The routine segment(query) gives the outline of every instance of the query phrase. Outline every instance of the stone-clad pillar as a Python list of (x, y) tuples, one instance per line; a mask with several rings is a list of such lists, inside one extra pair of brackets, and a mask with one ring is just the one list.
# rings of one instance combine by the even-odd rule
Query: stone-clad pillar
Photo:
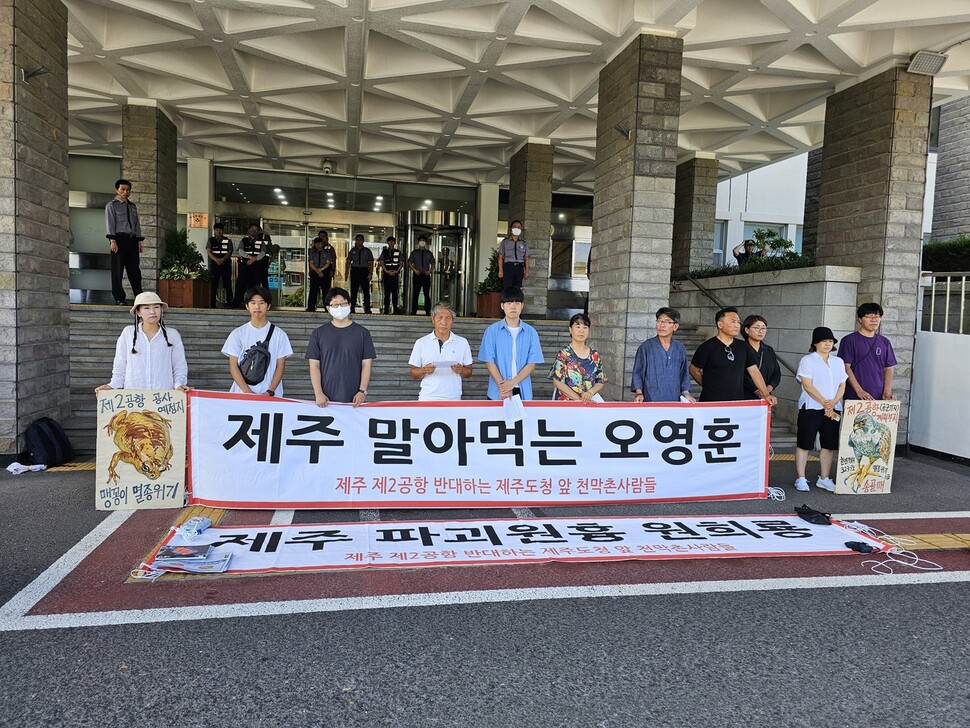
[(830, 97), (827, 102), (819, 206), (817, 263), (860, 267), (861, 273), (857, 302), (879, 302), (886, 311), (880, 331), (892, 341), (898, 362), (894, 374), (894, 392), (903, 405), (899, 444), (907, 442), (908, 411), (916, 320), (916, 302), (922, 243), (922, 222), (932, 78), (893, 68)]
[[(70, 413), (68, 205), (67, 10), (62, 3), (45, 0), (8, 0), (0, 4), (0, 328), (4, 331), (0, 352), (0, 457), (14, 455), (23, 448), (21, 435), (29, 424), (42, 415), (64, 421)], [(24, 78), (42, 67), (47, 71)]]
[(970, 96), (951, 103), (940, 108), (939, 136), (932, 227), (932, 240), (945, 240), (970, 233)]
[(673, 228), (672, 275), (686, 275), (689, 271), (711, 266), (713, 262), (713, 245), (715, 224), (718, 171), (718, 161), (712, 157), (697, 156), (676, 166), (675, 204)]
[(521, 219), (524, 225), (523, 236), (530, 246), (529, 279), (525, 281), (523, 287), (525, 298), (524, 317), (529, 318), (545, 318), (547, 314), (548, 279), (550, 247), (552, 178), (553, 168), (553, 147), (549, 141), (530, 139), (515, 153), (510, 161), (509, 185), (509, 222), (515, 219)]
[(122, 176), (132, 182), (131, 200), (137, 205), (144, 237), (144, 251), (141, 256), (141, 267), (144, 290), (157, 291), (159, 261), (164, 255), (164, 240), (166, 233), (176, 229), (177, 195), (177, 132), (174, 124), (158, 106), (146, 99), (128, 103), (123, 109), (123, 135)]
[(603, 396), (610, 400), (630, 399), (629, 385), (637, 344), (654, 334), (654, 311), (668, 303), (675, 196), (683, 41), (679, 38), (641, 34), (600, 72), (590, 285), (590, 309), (593, 345), (603, 356), (610, 381)]
[(823, 147), (809, 151), (808, 156), (806, 176), (806, 186), (803, 221), (802, 254), (814, 254), (817, 249), (819, 201), (823, 152)]

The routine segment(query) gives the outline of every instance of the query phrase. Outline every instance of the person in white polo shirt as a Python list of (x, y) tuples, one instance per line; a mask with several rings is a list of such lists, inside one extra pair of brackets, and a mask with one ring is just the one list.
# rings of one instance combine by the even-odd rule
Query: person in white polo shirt
[(434, 328), (433, 332), (417, 340), (414, 345), (409, 361), (411, 378), (421, 382), (418, 401), (443, 401), (460, 400), (462, 396), (462, 379), (470, 377), (472, 373), (472, 357), (468, 340), (451, 332), (456, 312), (447, 304), (439, 302), (432, 308), (431, 315)]

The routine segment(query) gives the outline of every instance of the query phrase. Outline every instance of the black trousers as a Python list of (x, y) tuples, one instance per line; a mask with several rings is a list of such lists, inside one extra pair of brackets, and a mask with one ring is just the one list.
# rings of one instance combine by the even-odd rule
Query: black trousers
[(217, 304), (217, 293), (221, 282), (225, 295), (225, 300), (227, 305), (231, 305), (233, 298), (233, 293), (231, 277), (231, 261), (227, 260), (224, 264), (216, 264), (210, 261), (209, 267), (210, 279), (210, 307), (215, 308)]
[(126, 273), (134, 297), (142, 292), (142, 276), (140, 270), (140, 256), (138, 248), (138, 242), (134, 237), (120, 236), (115, 237), (118, 253), (110, 253), (112, 292), (115, 302), (125, 302), (126, 294), (123, 285), (123, 273)]
[(503, 288), (508, 288), (512, 287), (521, 289), (524, 281), (524, 263), (505, 262), (503, 265)]
[(255, 268), (259, 265), (259, 262), (249, 265), (246, 258), (238, 258), (236, 264), (237, 268), (236, 287), (235, 294), (232, 304), (233, 307), (238, 307), (242, 305), (242, 300), (247, 290), (259, 284)]
[(329, 268), (323, 272), (322, 276), (310, 271), (309, 275), (310, 285), (307, 306), (307, 310), (314, 311), (316, 308), (318, 299), (322, 293), (324, 297), (331, 287), (332, 276)]
[(395, 314), (399, 313), (399, 274), (393, 276), (385, 274), (383, 277), (383, 301), (382, 312), (389, 314)]
[(418, 306), (419, 296), (419, 291), (424, 291), (425, 306), (424, 306), (426, 314), (430, 315), (431, 306), (430, 293), (430, 285), (431, 281), (430, 274), (412, 274), (412, 294), (411, 313), (416, 314)]
[(371, 313), (369, 270), (367, 267), (356, 267), (351, 266), (351, 313), (356, 310), (358, 291), (363, 290), (364, 307), (364, 313)]

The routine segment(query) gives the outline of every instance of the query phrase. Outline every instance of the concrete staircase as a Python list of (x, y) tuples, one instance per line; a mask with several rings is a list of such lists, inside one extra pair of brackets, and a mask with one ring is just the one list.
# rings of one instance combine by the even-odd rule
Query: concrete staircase
[[(133, 322), (133, 317), (123, 307), (75, 304), (71, 306), (71, 418), (63, 425), (78, 453), (93, 453), (96, 433), (95, 386), (108, 382), (117, 338), (123, 328)], [(231, 384), (226, 357), (220, 352), (230, 331), (249, 319), (243, 310), (171, 309), (165, 315), (166, 324), (178, 330), (183, 340), (189, 365), (189, 384), (200, 389), (226, 391)], [(353, 319), (368, 328), (373, 336), (378, 355), (369, 388), (369, 401), (416, 400), (419, 384), (410, 378), (407, 362), (415, 340), (431, 331), (430, 321), (426, 317), (359, 315)], [(286, 397), (313, 400), (305, 354), (311, 331), (329, 319), (324, 313), (313, 314), (293, 311), (272, 311), (270, 319), (287, 333), (295, 354), (288, 359), (284, 382)], [(536, 399), (549, 399), (553, 388), (545, 377), (559, 349), (569, 341), (565, 321), (529, 321), (537, 328), (547, 364), (539, 367), (532, 380)], [(453, 330), (468, 339), (475, 357), (484, 330), (493, 320), (460, 317)], [(484, 366), (476, 362), (473, 376), (464, 383), (463, 391), (468, 399), (484, 399), (487, 386), (487, 374)], [(772, 427), (772, 442), (776, 447), (795, 442), (786, 427)], [(704, 338), (696, 332), (681, 330), (677, 335), (691, 353)]]

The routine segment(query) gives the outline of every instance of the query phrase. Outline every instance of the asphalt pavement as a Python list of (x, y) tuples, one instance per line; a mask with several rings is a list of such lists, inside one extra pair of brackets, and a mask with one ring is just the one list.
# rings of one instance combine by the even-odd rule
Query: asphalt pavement
[[(649, 586), (673, 568), (691, 574), (696, 591), (602, 596), (581, 586), (601, 583), (608, 564), (529, 566), (537, 577), (551, 574), (574, 590), (551, 598), (549, 591), (523, 589), (488, 602), (494, 567), (446, 568), (437, 577), (482, 597), (469, 603), (382, 607), (379, 599), (351, 609), (123, 624), (76, 628), (0, 630), (0, 725), (9, 726), (797, 726), (970, 726), (970, 651), (968, 647), (970, 551), (927, 552), (920, 555), (940, 562), (951, 581), (919, 581), (921, 572), (897, 566), (897, 574), (876, 579), (860, 557), (837, 557), (843, 579), (798, 581), (824, 571), (836, 558), (696, 560), (688, 567), (654, 563), (625, 564), (623, 574)], [(837, 496), (824, 492), (794, 493), (794, 463), (772, 462), (771, 484), (785, 486), (789, 500), (539, 509), (537, 515), (786, 513), (800, 503), (879, 524), (882, 514), (923, 514), (911, 523), (970, 532), (970, 468), (918, 455), (897, 461), (891, 495)], [(0, 605), (18, 594), (106, 518), (93, 509), (93, 471), (0, 476)], [(398, 570), (388, 595), (413, 593), (420, 574)], [(293, 575), (265, 578), (265, 602), (274, 602), (277, 578), (317, 584), (322, 577)], [(206, 599), (219, 605), (229, 583), (211, 579), (204, 584)], [(123, 581), (130, 564), (122, 558), (103, 575), (112, 585)], [(297, 522), (326, 521), (328, 513), (297, 512)], [(134, 584), (124, 589), (178, 589), (190, 586)], [(404, 512), (381, 511), (384, 520), (402, 516)], [(442, 514), (407, 512), (410, 518)]]

